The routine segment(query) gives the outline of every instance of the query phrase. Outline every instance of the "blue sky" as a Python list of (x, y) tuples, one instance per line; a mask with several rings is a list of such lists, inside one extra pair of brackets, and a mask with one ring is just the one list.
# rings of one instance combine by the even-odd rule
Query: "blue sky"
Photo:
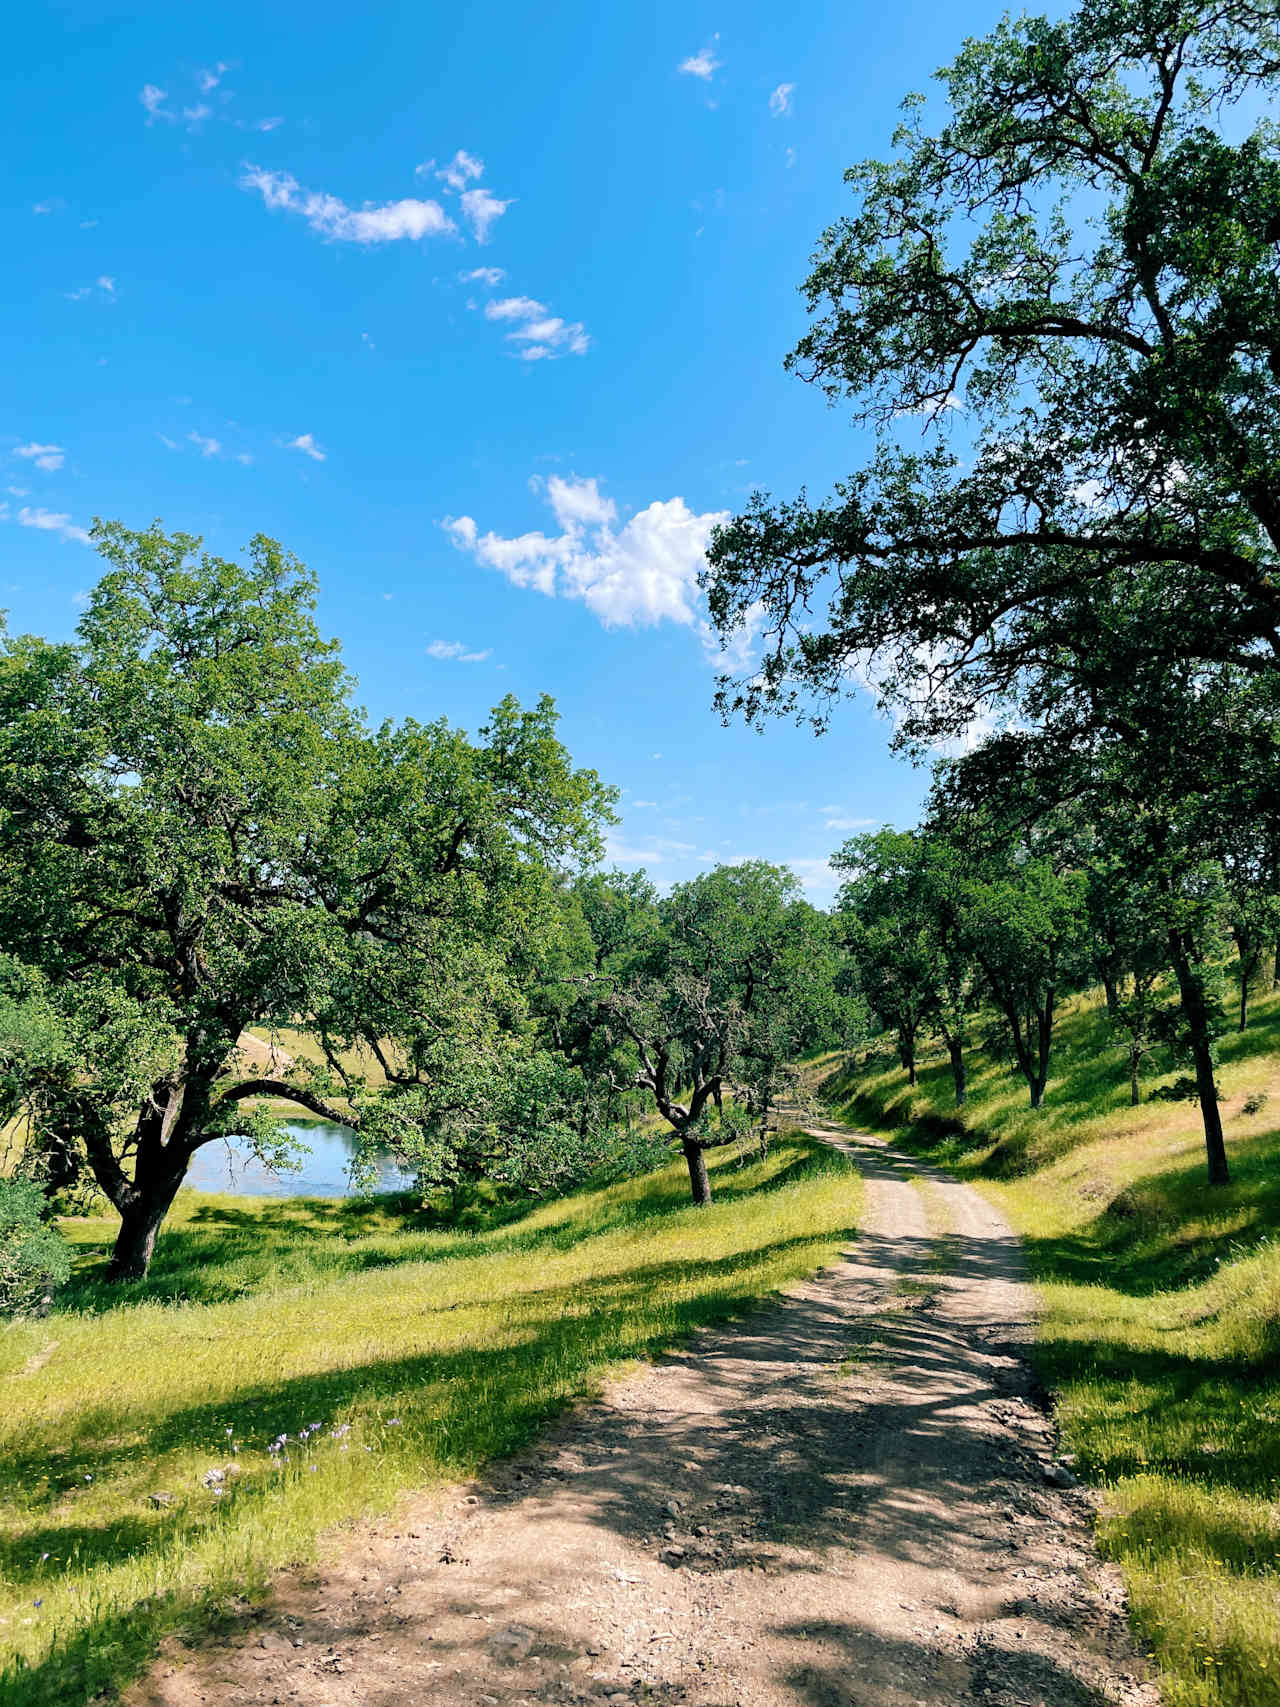
[(0, 600), (14, 629), (66, 635), (97, 563), (82, 534), (95, 514), (204, 534), (208, 548), (232, 555), (258, 530), (278, 538), (319, 573), (323, 627), (339, 636), (372, 715), (447, 717), (473, 730), (502, 693), (555, 696), (571, 752), (625, 791), (612, 855), (666, 883), (721, 859), (755, 855), (791, 863), (820, 902), (832, 893), (825, 856), (857, 827), (913, 820), (927, 778), (888, 754), (886, 729), (865, 701), (850, 702), (822, 740), (780, 723), (763, 734), (721, 727), (710, 706), (715, 681), (694, 581), (708, 527), (756, 487), (823, 491), (866, 451), (837, 411), (780, 366), (804, 321), (797, 287), (819, 230), (847, 205), (842, 169), (887, 147), (901, 97), (1001, 15), (998, 4), (560, 5), (548, 12), (480, 1), (467, 7), (45, 5), (14, 16), (7, 63), (9, 245), (0, 262), (6, 404), (0, 426)]

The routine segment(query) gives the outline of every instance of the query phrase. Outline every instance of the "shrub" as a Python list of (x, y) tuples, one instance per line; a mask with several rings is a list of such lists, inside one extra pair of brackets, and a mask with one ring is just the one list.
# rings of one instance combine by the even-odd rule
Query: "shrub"
[(0, 1315), (36, 1314), (46, 1308), (56, 1288), (68, 1278), (71, 1266), (70, 1250), (60, 1234), (43, 1220), (44, 1198), (38, 1183), (29, 1179), (0, 1179)]

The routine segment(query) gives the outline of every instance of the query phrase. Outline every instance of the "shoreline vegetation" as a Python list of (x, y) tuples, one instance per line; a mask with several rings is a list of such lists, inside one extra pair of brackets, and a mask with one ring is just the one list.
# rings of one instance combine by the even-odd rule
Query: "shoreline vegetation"
[(1030, 1111), (1008, 1066), (972, 1051), (966, 1108), (956, 1110), (946, 1049), (920, 1054), (916, 1087), (884, 1048), (858, 1052), (853, 1070), (829, 1070), (822, 1095), (844, 1119), (891, 1134), (894, 1144), (946, 1167), (987, 1194), (1020, 1232), (1043, 1307), (1033, 1359), (1080, 1475), (1104, 1491), (1097, 1544), (1122, 1570), (1136, 1626), (1158, 1659), (1163, 1707), (1271, 1707), (1280, 1702), (1280, 1018), (1280, 993), (1257, 997), (1248, 1031), (1221, 1038), (1219, 1077), (1233, 1183), (1206, 1189), (1199, 1115), (1189, 1103), (1149, 1099), (1131, 1108), (1125, 1072), (1099, 994), (1072, 998), (1063, 1016), (1054, 1073), (1041, 1112)]
[(856, 1226), (860, 1186), (848, 1161), (800, 1135), (779, 1138), (766, 1160), (724, 1149), (711, 1158), (716, 1200), (693, 1208), (681, 1157), (654, 1174), (548, 1201), (477, 1212), (471, 1229), (452, 1228), (396, 1199), (352, 1201), (179, 1196), (147, 1281), (109, 1287), (102, 1278), (112, 1231), (106, 1216), (65, 1223), (78, 1254), (77, 1273), (48, 1318), (8, 1325), (0, 1339), (0, 1534), (3, 1550), (1, 1707), (65, 1707), (138, 1674), (167, 1632), (212, 1629), (283, 1566), (313, 1556), (319, 1537), (344, 1522), (388, 1510), (403, 1492), (462, 1478), (527, 1439), (556, 1412), (597, 1390), (604, 1377), (746, 1310), (827, 1262)]

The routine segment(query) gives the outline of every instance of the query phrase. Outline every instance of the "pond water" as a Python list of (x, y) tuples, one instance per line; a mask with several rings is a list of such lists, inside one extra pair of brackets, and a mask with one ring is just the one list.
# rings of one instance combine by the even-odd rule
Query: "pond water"
[[(322, 1121), (288, 1121), (286, 1129), (306, 1146), (298, 1171), (272, 1171), (253, 1155), (247, 1140), (233, 1138), (208, 1144), (195, 1153), (184, 1185), (201, 1191), (249, 1195), (339, 1197), (354, 1195), (348, 1172), (355, 1145), (354, 1135), (342, 1126)], [(395, 1191), (412, 1185), (412, 1175), (402, 1172), (388, 1156), (381, 1164), (375, 1191)]]

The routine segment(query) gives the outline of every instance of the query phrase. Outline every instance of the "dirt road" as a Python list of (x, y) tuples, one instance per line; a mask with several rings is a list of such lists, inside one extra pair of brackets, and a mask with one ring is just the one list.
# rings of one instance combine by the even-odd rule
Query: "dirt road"
[(171, 1653), (128, 1698), (139, 1707), (195, 1707), (195, 1703), (295, 1703), (304, 1707), (520, 1707), (520, 1703), (686, 1703), (694, 1707), (1080, 1707), (1104, 1702), (1147, 1707), (1157, 1699), (1128, 1635), (1118, 1583), (1091, 1551), (1087, 1493), (1050, 1485), (1053, 1437), (1020, 1357), (1032, 1306), (1013, 1234), (978, 1193), (893, 1153), (875, 1138), (815, 1127), (855, 1149), (867, 1186), (863, 1232), (842, 1260), (776, 1304), (621, 1383), (477, 1486), (402, 1512), (395, 1527), (365, 1532), (335, 1564), (282, 1582), (273, 1601), (231, 1647)]

